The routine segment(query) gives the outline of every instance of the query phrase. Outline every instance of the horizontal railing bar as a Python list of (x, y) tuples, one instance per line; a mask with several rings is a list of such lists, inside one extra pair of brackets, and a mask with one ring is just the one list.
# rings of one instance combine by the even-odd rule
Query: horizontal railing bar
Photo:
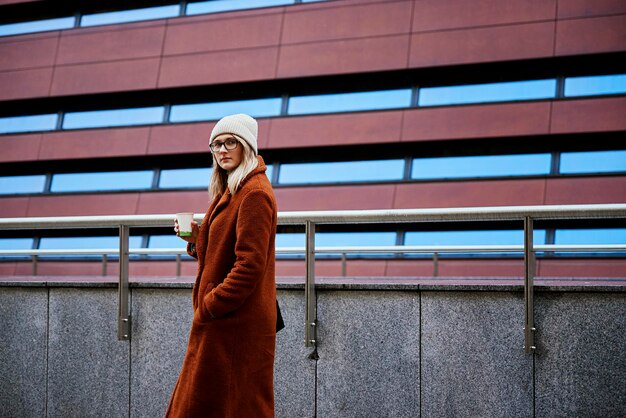
[[(315, 247), (315, 253), (407, 253), (458, 252), (523, 252), (524, 248), (523, 245), (450, 245), (448, 246), (362, 246), (340, 247)], [(617, 244), (597, 245), (534, 245), (533, 250), (537, 252), (546, 251), (566, 251), (570, 252), (587, 251), (626, 251), (626, 244)], [(302, 253), (305, 247), (284, 247), (282, 248), (277, 248), (276, 252), (282, 254), (291, 254)]]
[[(126, 215), (122, 216), (79, 216), (57, 217), (35, 217), (13, 218), (6, 218), (0, 219), (0, 229), (57, 229), (80, 228), (116, 228), (122, 225), (127, 225), (130, 227), (152, 227), (173, 226), (174, 222), (174, 215)], [(202, 217), (194, 217), (195, 220), (202, 220)]]
[[(357, 246), (335, 247), (316, 247), (315, 252), (319, 254), (328, 253), (405, 253), (409, 252), (414, 253), (451, 252), (518, 252), (523, 251), (523, 246), (511, 245), (504, 245), (500, 246), (490, 245), (468, 245), (464, 246)], [(276, 252), (282, 254), (294, 254), (303, 253), (305, 247), (284, 247), (282, 248), (277, 248)]]
[[(315, 252), (319, 254), (332, 253), (429, 253), (435, 252), (464, 253), (505, 252), (523, 252), (523, 245), (441, 245), (439, 246), (356, 246), (334, 247), (316, 247)], [(119, 249), (24, 249), (22, 250), (0, 250), (0, 256), (85, 255), (115, 255), (119, 253)], [(535, 252), (551, 251), (568, 252), (603, 252), (626, 251), (626, 244), (620, 244), (568, 245), (542, 245), (532, 247)], [(162, 248), (156, 249), (136, 248), (128, 250), (130, 254), (156, 255), (167, 255), (186, 254), (186, 248)], [(276, 254), (303, 254), (306, 247), (276, 247)]]
[(626, 217), (626, 204), (609, 204), (605, 205), (554, 205), (532, 206), (484, 207), (455, 208), (417, 209), (368, 210), (309, 212), (287, 212), (279, 213), (279, 224), (300, 224), (309, 219), (317, 224), (350, 223), (397, 223), (420, 222), (477, 221), (499, 221), (522, 220), (526, 217), (531, 217), (536, 220), (561, 219), (587, 219), (620, 218)]
[[(110, 255), (111, 254), (116, 255), (120, 252), (118, 248), (105, 248), (101, 249), (41, 249), (5, 250), (0, 250), (0, 255), (105, 255), (103, 254)], [(170, 254), (174, 255), (187, 253), (185, 248), (162, 248), (156, 249), (136, 248), (134, 249), (129, 249), (129, 254)]]
[(584, 252), (588, 251), (601, 252), (622, 251), (626, 249), (626, 244), (609, 244), (581, 245), (565, 244), (560, 245), (550, 244), (543, 245), (534, 245), (533, 250), (537, 252), (542, 251), (574, 252)]
[(46, 249), (34, 250), (36, 249), (32, 249), (30, 250), (0, 250), (0, 255), (5, 256), (14, 255), (12, 256), (55, 255), (102, 255), (119, 254), (119, 249)]
[[(558, 205), (452, 208), (372, 210), (322, 211), (278, 212), (278, 222), (282, 225), (304, 224), (307, 220), (318, 224), (355, 223), (390, 223), (472, 221), (500, 221), (521, 220), (528, 216), (536, 220), (626, 218), (626, 204), (600, 204), (598, 205)], [(110, 228), (125, 225), (132, 227), (161, 227), (173, 225), (174, 215), (170, 214), (154, 215), (79, 216), (61, 217), (42, 217), (0, 218), (0, 229), (54, 229), (77, 228)], [(198, 214), (194, 219), (200, 223), (204, 215)]]

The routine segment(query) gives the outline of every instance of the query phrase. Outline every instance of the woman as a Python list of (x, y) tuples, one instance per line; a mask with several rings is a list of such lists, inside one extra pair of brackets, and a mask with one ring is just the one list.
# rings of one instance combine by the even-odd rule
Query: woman
[[(275, 251), (274, 245), (277, 222), (277, 208), (263, 159), (257, 155), (257, 121), (248, 115), (238, 114), (225, 117), (216, 124), (208, 141), (213, 157), (213, 170), (209, 190), (212, 201), (200, 227), (194, 221), (191, 237), (180, 237), (188, 242), (187, 252), (198, 261), (198, 272), (192, 294), (194, 313), (188, 346), (182, 368), (165, 417), (209, 417), (231, 418), (274, 417), (273, 372), (276, 331)], [(178, 226), (175, 222), (175, 230), (178, 236)]]

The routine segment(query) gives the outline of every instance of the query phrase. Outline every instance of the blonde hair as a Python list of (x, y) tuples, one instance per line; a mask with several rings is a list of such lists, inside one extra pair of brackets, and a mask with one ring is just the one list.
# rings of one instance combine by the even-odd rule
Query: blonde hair
[(213, 169), (209, 184), (209, 200), (211, 201), (217, 196), (225, 192), (227, 187), (232, 196), (235, 194), (244, 178), (258, 166), (258, 161), (252, 148), (243, 140), (238, 135), (233, 135), (238, 141), (239, 145), (243, 147), (242, 159), (239, 165), (230, 173), (219, 166), (215, 154), (212, 152), (213, 160)]

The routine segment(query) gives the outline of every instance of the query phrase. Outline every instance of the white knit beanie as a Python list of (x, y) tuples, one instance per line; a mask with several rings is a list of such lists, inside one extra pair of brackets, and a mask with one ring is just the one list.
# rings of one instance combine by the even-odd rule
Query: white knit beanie
[(258, 153), (257, 141), (258, 131), (258, 124), (256, 120), (250, 116), (245, 114), (236, 114), (232, 115), (226, 116), (219, 120), (212, 130), (209, 143), (212, 143), (215, 137), (221, 134), (228, 133), (236, 135), (244, 139), (253, 150), (256, 156)]

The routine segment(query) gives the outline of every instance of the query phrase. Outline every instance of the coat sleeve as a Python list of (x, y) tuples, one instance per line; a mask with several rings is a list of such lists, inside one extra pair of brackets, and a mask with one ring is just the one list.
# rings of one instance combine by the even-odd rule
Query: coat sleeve
[(218, 318), (240, 307), (254, 290), (258, 283), (264, 276), (268, 261), (269, 247), (275, 238), (274, 221), (276, 210), (273, 199), (265, 192), (261, 190), (254, 190), (247, 193), (242, 200), (237, 217), (235, 252), (236, 259), (233, 267), (223, 282), (208, 293), (203, 300), (204, 306), (211, 317)]
[(197, 261), (198, 257), (196, 249), (196, 245), (191, 243), (188, 243), (186, 248), (187, 254), (196, 259)]

